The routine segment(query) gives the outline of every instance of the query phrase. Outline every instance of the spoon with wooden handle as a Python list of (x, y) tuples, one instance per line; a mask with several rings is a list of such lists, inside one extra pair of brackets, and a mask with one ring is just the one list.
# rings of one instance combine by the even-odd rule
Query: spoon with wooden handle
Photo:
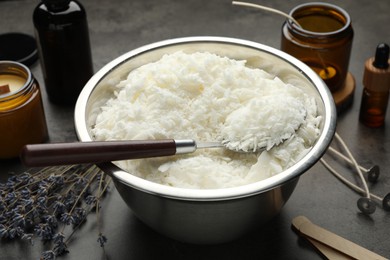
[(168, 139), (160, 140), (109, 141), (73, 142), (75, 143), (58, 143), (36, 144), (30, 144), (23, 147), (20, 156), (23, 164), (32, 167), (37, 167), (63, 165), (73, 164), (94, 163), (99, 163), (111, 161), (146, 158), (165, 156), (171, 156), (177, 154), (191, 153), (202, 148), (220, 148), (225, 146), (219, 142), (197, 142), (191, 139), (180, 140)]

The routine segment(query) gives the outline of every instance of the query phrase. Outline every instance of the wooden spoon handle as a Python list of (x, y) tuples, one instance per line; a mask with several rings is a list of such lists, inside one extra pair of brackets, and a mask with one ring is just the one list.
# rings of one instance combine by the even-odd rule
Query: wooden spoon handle
[(30, 167), (54, 166), (59, 165), (90, 163), (100, 163), (104, 162), (131, 159), (147, 158), (151, 157), (168, 156), (176, 154), (176, 144), (174, 139), (164, 139), (162, 140), (122, 141), (100, 141), (86, 142), (64, 143), (32, 144), (24, 146), (20, 156), (23, 164)]

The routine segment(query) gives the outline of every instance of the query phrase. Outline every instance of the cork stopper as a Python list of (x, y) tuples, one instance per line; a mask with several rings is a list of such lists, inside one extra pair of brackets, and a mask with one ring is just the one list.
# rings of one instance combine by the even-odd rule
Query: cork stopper
[(380, 92), (384, 92), (389, 91), (390, 87), (390, 68), (389, 63), (390, 65), (389, 54), (389, 46), (386, 44), (379, 44), (376, 50), (375, 56), (367, 60), (365, 64), (365, 68), (363, 78), (363, 83), (366, 89), (373, 91)]

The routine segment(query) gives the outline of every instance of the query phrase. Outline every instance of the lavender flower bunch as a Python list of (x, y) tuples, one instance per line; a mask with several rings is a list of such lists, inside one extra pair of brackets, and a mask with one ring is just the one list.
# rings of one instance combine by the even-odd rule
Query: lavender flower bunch
[(12, 240), (17, 239), (28, 240), (32, 245), (36, 239), (52, 243), (52, 249), (41, 254), (41, 259), (54, 259), (58, 256), (68, 253), (68, 244), (72, 236), (78, 229), (91, 211), (95, 211), (99, 230), (97, 241), (102, 248), (108, 239), (101, 232), (100, 217), (100, 201), (107, 192), (111, 182), (110, 178), (94, 165), (74, 165), (72, 166), (51, 167), (27, 172), (9, 177), (6, 183), (0, 184), (0, 238)]

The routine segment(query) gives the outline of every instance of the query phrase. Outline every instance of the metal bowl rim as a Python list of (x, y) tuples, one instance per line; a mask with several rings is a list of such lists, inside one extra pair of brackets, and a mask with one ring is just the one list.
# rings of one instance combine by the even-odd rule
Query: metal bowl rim
[(280, 173), (261, 181), (237, 187), (217, 189), (190, 189), (173, 187), (151, 182), (124, 171), (111, 162), (103, 163), (99, 165), (106, 173), (129, 187), (162, 197), (183, 200), (208, 201), (226, 200), (252, 196), (271, 190), (282, 185), (292, 179), (297, 178), (315, 164), (325, 152), (334, 135), (336, 126), (336, 109), (330, 91), (320, 77), (305, 64), (294, 57), (286, 53), (272, 47), (256, 42), (234, 38), (214, 36), (198, 36), (194, 37), (187, 37), (165, 40), (139, 47), (120, 56), (107, 64), (96, 73), (87, 83), (80, 94), (75, 107), (75, 121), (76, 133), (80, 141), (86, 142), (92, 140), (88, 133), (86, 119), (86, 108), (90, 95), (98, 84), (108, 73), (116, 68), (129, 59), (147, 52), (166, 47), (176, 45), (196, 43), (206, 43), (232, 45), (236, 45), (255, 49), (272, 55), (288, 63), (294, 67), (308, 79), (316, 88), (323, 102), (324, 108), (324, 123), (323, 130), (316, 143), (308, 153), (299, 161), (294, 165)]

